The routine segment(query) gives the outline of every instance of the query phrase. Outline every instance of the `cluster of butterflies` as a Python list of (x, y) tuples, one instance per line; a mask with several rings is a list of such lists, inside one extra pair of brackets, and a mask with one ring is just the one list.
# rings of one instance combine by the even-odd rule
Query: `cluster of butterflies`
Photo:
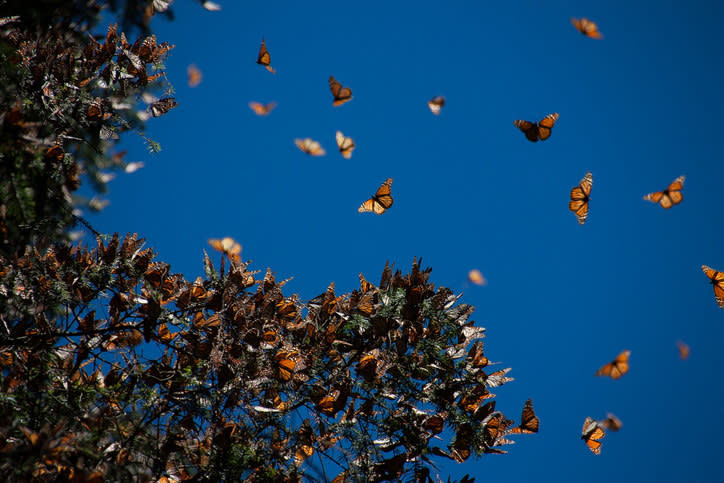
[[(600, 454), (601, 441), (607, 430), (617, 432), (623, 424), (615, 415), (608, 413), (606, 418), (599, 420), (588, 417), (584, 420), (581, 435), (587, 446), (595, 455)], [(588, 172), (570, 192), (569, 210), (574, 214), (579, 224), (583, 225), (587, 220), (593, 181), (593, 173)], [(550, 138), (554, 127), (560, 116), (556, 113), (550, 113), (538, 121), (516, 120), (512, 122), (530, 142), (544, 141)], [(393, 206), (393, 198), (391, 194), (392, 177), (384, 181), (373, 195), (358, 207), (358, 212), (381, 215)], [(658, 204), (665, 210), (683, 201), (682, 193), (685, 176), (679, 176), (666, 189), (645, 195), (642, 199)], [(628, 372), (630, 351), (625, 349), (615, 359), (597, 370), (595, 376), (607, 376), (617, 380)], [(540, 422), (533, 409), (532, 401), (528, 398), (523, 409), (520, 426), (505, 430), (504, 434), (538, 432)], [(703, 264), (702, 269), (713, 285), (716, 302), (724, 309), (724, 274)], [(334, 107), (347, 103), (353, 98), (351, 89), (330, 76), (328, 81)], [(578, 31), (590, 38), (599, 39), (603, 37), (594, 21), (584, 18), (572, 18), (571, 22)], [(309, 138), (293, 140), (297, 147), (303, 152), (311, 156), (324, 156), (326, 152), (319, 142)], [(338, 131), (335, 137), (338, 149), (345, 159), (350, 159), (356, 146), (353, 139)], [(256, 62), (274, 75), (276, 71), (271, 65), (271, 57), (263, 38)], [(249, 106), (258, 116), (266, 116), (277, 106), (275, 102), (268, 103), (250, 102)], [(439, 115), (446, 102), (443, 96), (435, 96), (426, 103), (433, 115)], [(194, 66), (189, 66), (188, 73), (189, 86), (195, 87), (201, 80), (201, 72)], [(468, 280), (478, 286), (488, 283), (478, 269), (469, 271)], [(684, 342), (677, 342), (681, 360), (689, 356), (689, 348)]]

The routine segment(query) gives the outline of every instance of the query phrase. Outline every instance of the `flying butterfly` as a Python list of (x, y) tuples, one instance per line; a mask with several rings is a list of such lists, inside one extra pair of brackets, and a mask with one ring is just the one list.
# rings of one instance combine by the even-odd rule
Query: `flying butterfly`
[(358, 209), (358, 212), (362, 213), (367, 212), (372, 212), (379, 215), (383, 214), (388, 209), (393, 205), (393, 199), (391, 195), (391, 185), (393, 181), (393, 178), (387, 178), (372, 197), (361, 204)]
[(677, 204), (681, 203), (683, 196), (681, 192), (685, 178), (683, 175), (675, 179), (664, 191), (651, 193), (644, 196), (643, 199), (651, 202), (660, 204), (663, 208), (668, 209)]
[(574, 18), (571, 18), (571, 22), (576, 29), (582, 34), (591, 38), (597, 39), (601, 39), (603, 36), (599, 31), (596, 23), (586, 18), (582, 18), (578, 19)]
[(187, 67), (187, 78), (188, 86), (193, 88), (198, 86), (202, 80), (202, 74), (201, 70), (197, 67), (192, 64)]
[(153, 117), (159, 117), (165, 114), (170, 110), (178, 106), (178, 104), (172, 96), (168, 98), (164, 98), (150, 104), (149, 108)]
[(593, 181), (591, 172), (588, 172), (580, 182), (579, 185), (572, 188), (570, 194), (569, 210), (575, 214), (580, 225), (584, 224), (588, 215), (589, 207), (589, 199)]
[(690, 353), (690, 349), (689, 345), (682, 341), (677, 341), (677, 347), (679, 352), (680, 360), (684, 360), (688, 359)]
[(709, 267), (705, 265), (702, 265), (702, 269), (706, 275), (710, 280), (710, 282), (713, 286), (716, 301), (720, 308), (724, 308), (724, 273), (720, 272)]
[(526, 402), (522, 411), (521, 422), (519, 426), (515, 427), (508, 431), (510, 433), (522, 433), (529, 434), (538, 432), (539, 428), (539, 420), (534, 411), (531, 398), (526, 401)]
[(629, 362), (630, 350), (624, 350), (614, 360), (598, 369), (595, 374), (597, 376), (608, 376), (615, 380), (627, 373), (629, 369)]
[(599, 455), (600, 453), (601, 442), (599, 440), (605, 436), (605, 432), (598, 422), (587, 416), (583, 424), (581, 440), (582, 438), (588, 447), (594, 454)]
[(356, 148), (353, 138), (345, 137), (341, 131), (336, 131), (336, 141), (340, 152), (345, 159), (350, 159), (352, 155), (352, 151)]
[(623, 425), (622, 421), (613, 414), (611, 413), (607, 413), (607, 417), (599, 424), (606, 429), (615, 432), (619, 431)]
[(274, 74), (276, 73), (275, 69), (271, 67), (270, 62), (270, 55), (266, 48), (265, 40), (263, 37), (256, 63), (261, 65), (265, 67), (268, 71)]
[(352, 99), (352, 93), (351, 89), (347, 87), (343, 87), (341, 83), (336, 80), (333, 76), (329, 76), (329, 86), (332, 93), (334, 97), (333, 104), (335, 107), (345, 103)]
[(553, 113), (547, 115), (538, 122), (533, 122), (525, 120), (516, 120), (512, 123), (521, 130), (529, 141), (536, 142), (539, 140), (543, 141), (547, 139), (551, 136), (552, 129), (559, 118), (559, 113)]
[(472, 283), (482, 286), (487, 284), (487, 281), (484, 277), (480, 270), (476, 269), (471, 269), (468, 274), (468, 280)]
[(431, 112), (436, 115), (439, 115), (440, 112), (445, 103), (445, 98), (442, 96), (436, 96), (431, 99), (427, 104)]
[(258, 102), (250, 101), (249, 106), (254, 112), (256, 114), (260, 116), (265, 116), (269, 114), (276, 106), (276, 102), (271, 102), (264, 104)]
[(295, 143), (298, 148), (309, 155), (314, 156), (322, 156), (326, 154), (326, 151), (321, 147), (320, 143), (309, 138), (303, 139), (295, 139)]

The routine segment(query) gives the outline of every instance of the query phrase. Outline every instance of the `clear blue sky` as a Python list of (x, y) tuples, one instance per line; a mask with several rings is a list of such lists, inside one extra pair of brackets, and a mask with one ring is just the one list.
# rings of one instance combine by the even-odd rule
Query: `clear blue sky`
[[(487, 328), (486, 355), (511, 370), (516, 380), (496, 390), (498, 407), (517, 420), (526, 398), (531, 397), (541, 422), (540, 434), (517, 438), (507, 456), (490, 455), (463, 465), (443, 464), (443, 474), (478, 476), (480, 482), (720, 481), (722, 379), (724, 320), (700, 264), (724, 270), (721, 187), (724, 176), (722, 148), (724, 4), (717, 2), (592, 1), (566, 2), (244, 2), (220, 0), (222, 12), (207, 12), (189, 0), (176, 0), (176, 22), (154, 19), (152, 26), (159, 38), (177, 45), (166, 65), (180, 106), (162, 118), (149, 121), (147, 134), (164, 146), (160, 155), (149, 155), (137, 137), (127, 137), (128, 161), (145, 161), (145, 169), (110, 182), (109, 208), (88, 218), (101, 232), (138, 232), (173, 268), (191, 280), (202, 273), (202, 252), (209, 238), (232, 236), (243, 245), (242, 257), (262, 271), (271, 266), (278, 278), (295, 277), (285, 288), (309, 300), (334, 280), (339, 294), (357, 287), (359, 273), (376, 282), (387, 259), (406, 272), (416, 255), (433, 268), (432, 281), (464, 293), (462, 300), (477, 307), (474, 319)], [(608, 410), (623, 420), (623, 430), (605, 436), (601, 456), (594, 456), (579, 438), (584, 417), (604, 418)], [(581, 227), (567, 208), (569, 190), (590, 170), (594, 179), (588, 222)], [(561, 114), (549, 141), (532, 144), (511, 124), (514, 119), (538, 120), (552, 111)], [(393, 177), (394, 206), (383, 216), (357, 213), (357, 207), (388, 177)], [(662, 189), (679, 175), (686, 175), (683, 203), (667, 211), (641, 199), (644, 194)], [(596, 369), (625, 349), (631, 350), (630, 372), (617, 381), (594, 377)], [(335, 109), (326, 79), (331, 75), (353, 90), (354, 100)], [(596, 20), (605, 38), (596, 40), (583, 37), (569, 24), (572, 16)], [(326, 157), (310, 158), (294, 147), (294, 138), (316, 138), (327, 151)], [(340, 157), (333, 138), (338, 128), (358, 144), (350, 161)], [(254, 63), (264, 35), (276, 76)], [(186, 66), (192, 62), (203, 71), (203, 81), (195, 90), (186, 86)], [(279, 107), (267, 117), (256, 117), (246, 103), (276, 101)], [(448, 100), (440, 116), (431, 115), (425, 102), (437, 94)], [(490, 283), (484, 288), (465, 281), (470, 268), (480, 268)], [(690, 359), (681, 362), (675, 346), (679, 338), (692, 346)]]

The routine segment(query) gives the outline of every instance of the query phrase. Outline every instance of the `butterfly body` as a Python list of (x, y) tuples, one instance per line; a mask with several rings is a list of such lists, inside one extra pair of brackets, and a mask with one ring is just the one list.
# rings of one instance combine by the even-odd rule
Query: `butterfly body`
[(393, 199), (391, 195), (391, 185), (393, 181), (393, 178), (387, 178), (372, 197), (361, 204), (358, 209), (358, 212), (362, 213), (367, 212), (372, 212), (379, 215), (383, 214), (388, 209), (393, 205)]
[(572, 188), (570, 193), (569, 210), (575, 214), (580, 225), (584, 224), (588, 215), (590, 195), (593, 181), (591, 172), (588, 172), (580, 182), (579, 185)]
[(543, 141), (551, 137), (552, 129), (559, 118), (559, 114), (557, 113), (547, 114), (540, 122), (535, 122), (524, 120), (516, 120), (512, 123), (521, 130), (529, 141), (536, 142), (539, 140)]
[(649, 193), (642, 198), (645, 200), (660, 204), (664, 209), (668, 209), (675, 205), (680, 203), (683, 199), (682, 191), (685, 178), (683, 175), (677, 178), (664, 190), (660, 192)]

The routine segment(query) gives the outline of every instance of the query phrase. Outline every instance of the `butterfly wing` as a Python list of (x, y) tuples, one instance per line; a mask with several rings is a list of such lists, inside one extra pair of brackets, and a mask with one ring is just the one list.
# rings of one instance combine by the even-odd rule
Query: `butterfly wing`
[(715, 270), (705, 265), (702, 265), (702, 269), (707, 276), (709, 277), (714, 288), (715, 299), (718, 305), (722, 308), (724, 308), (724, 273)]
[(359, 213), (368, 212), (372, 212), (379, 215), (383, 214), (388, 209), (393, 205), (393, 199), (391, 195), (391, 185), (393, 181), (393, 178), (388, 178), (378, 189), (374, 196), (362, 203), (358, 209)]
[(265, 45), (265, 39), (263, 39), (260, 48), (258, 56), (256, 63), (263, 65), (266, 69), (272, 73), (276, 72), (270, 65), (270, 55)]
[(336, 131), (336, 141), (340, 152), (344, 158), (349, 159), (351, 158), (352, 152), (356, 147), (354, 141), (350, 138), (343, 135), (341, 131)]
[(573, 212), (576, 216), (579, 224), (584, 224), (588, 216), (589, 204), (589, 197), (592, 187), (592, 173), (588, 172), (580, 182), (579, 186), (573, 187), (570, 193), (569, 210)]
[(523, 120), (516, 120), (512, 123), (521, 130), (529, 141), (534, 142), (538, 142), (538, 128), (537, 124), (529, 121)]
[(445, 98), (441, 96), (436, 96), (431, 99), (427, 104), (431, 112), (436, 115), (439, 115), (440, 112), (445, 103)]
[(187, 78), (188, 86), (193, 88), (198, 86), (202, 80), (202, 74), (201, 70), (197, 67), (192, 64), (187, 67)]
[(596, 455), (600, 454), (601, 441), (598, 441), (605, 436), (605, 431), (599, 426), (598, 422), (589, 417), (584, 420), (581, 439), (583, 439), (590, 450)]
[(584, 18), (579, 19), (571, 18), (571, 21), (575, 28), (581, 33), (591, 38), (597, 39), (601, 39), (603, 36), (599, 31), (596, 23), (588, 19)]
[(155, 117), (161, 116), (165, 114), (170, 110), (178, 106), (178, 104), (173, 97), (161, 99), (155, 102), (150, 105), (151, 114)]
[(329, 83), (330, 89), (334, 97), (333, 104), (335, 107), (350, 101), (352, 97), (352, 93), (351, 89), (347, 87), (343, 87), (333, 76), (329, 76)]
[(310, 155), (315, 156), (322, 156), (326, 154), (325, 150), (321, 147), (320, 143), (309, 138), (303, 139), (295, 139), (295, 143), (300, 150)]
[(667, 189), (668, 194), (672, 204), (673, 205), (679, 204), (683, 200), (683, 196), (681, 192), (683, 188), (683, 184), (686, 176), (680, 176), (671, 183)]
[(251, 101), (253, 102), (249, 102), (249, 106), (256, 114), (260, 116), (264, 116), (270, 113), (276, 106), (276, 102), (271, 102), (265, 105), (261, 103), (255, 102)]
[(548, 139), (551, 135), (552, 129), (559, 117), (559, 113), (552, 113), (544, 117), (538, 124), (538, 136), (541, 141)]
[(525, 404), (522, 412), (520, 425), (510, 430), (509, 433), (524, 433), (529, 434), (538, 432), (539, 428), (539, 421), (533, 409), (532, 400), (528, 399)]
[(629, 369), (629, 365), (628, 361), (630, 354), (630, 350), (625, 350), (617, 356), (615, 360), (601, 367), (595, 374), (597, 376), (608, 376), (615, 380), (620, 378), (623, 375), (627, 373)]

